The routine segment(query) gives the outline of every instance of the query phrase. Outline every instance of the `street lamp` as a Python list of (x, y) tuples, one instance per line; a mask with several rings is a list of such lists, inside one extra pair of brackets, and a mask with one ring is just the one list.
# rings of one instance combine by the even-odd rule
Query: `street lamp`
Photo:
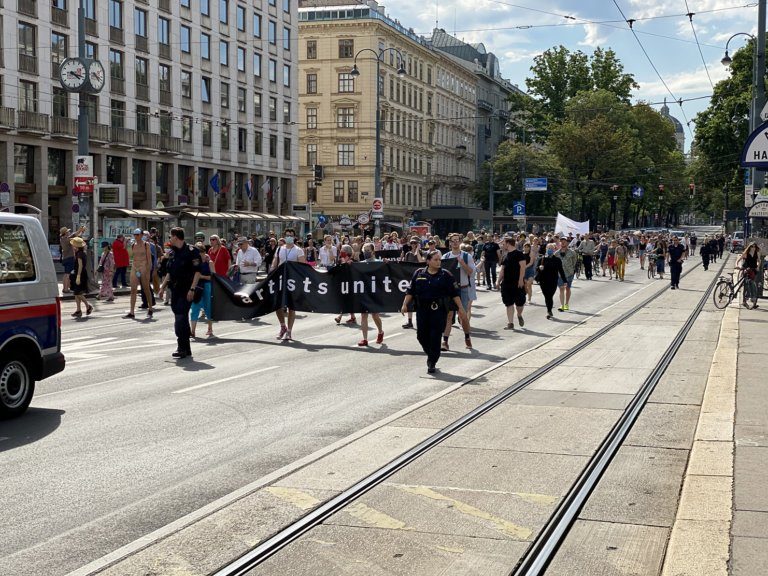
[(617, 203), (618, 197), (617, 193), (619, 189), (619, 185), (611, 185), (611, 190), (613, 193), (611, 207), (612, 229), (616, 230), (617, 208)]
[[(376, 85), (375, 144), (375, 153), (376, 157), (375, 162), (374, 185), (375, 190), (374, 195), (375, 198), (383, 198), (383, 191), (381, 188), (381, 148), (380, 97), (382, 91), (380, 85), (381, 80), (380, 75), (380, 64), (383, 62), (384, 54), (388, 52), (397, 54), (399, 58), (399, 66), (397, 70), (397, 76), (404, 76), (406, 72), (403, 64), (405, 59), (402, 54), (397, 48), (391, 47), (378, 51), (368, 48), (364, 48), (360, 50), (355, 54), (353, 67), (349, 75), (356, 79), (361, 74), (357, 66), (357, 59), (360, 54), (364, 52), (369, 52), (373, 54), (376, 61)], [(380, 237), (380, 219), (376, 219), (374, 234)]]

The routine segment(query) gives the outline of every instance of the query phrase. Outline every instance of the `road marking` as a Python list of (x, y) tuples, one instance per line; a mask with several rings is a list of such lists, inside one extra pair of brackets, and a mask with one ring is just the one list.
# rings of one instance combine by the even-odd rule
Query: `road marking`
[(207, 387), (226, 382), (249, 376), (279, 368), (281, 366), (272, 366), (229, 377), (194, 386), (171, 392), (173, 394), (178, 394), (187, 392)]
[(109, 345), (115, 345), (115, 344), (137, 340), (137, 338), (129, 338), (118, 342), (119, 338), (117, 337), (97, 337), (88, 342), (79, 342), (71, 345), (67, 344), (62, 344), (62, 351), (68, 351), (70, 350), (74, 352), (87, 348), (91, 348)]
[(345, 508), (344, 512), (362, 521), (371, 526), (382, 529), (389, 530), (412, 530), (413, 528), (408, 527), (406, 523), (390, 516), (385, 513), (370, 507), (360, 501)]
[(321, 501), (313, 496), (303, 491), (294, 488), (277, 486), (270, 486), (264, 490), (282, 500), (290, 503), (302, 510), (308, 511), (317, 506)]
[(404, 334), (401, 332), (399, 333), (397, 333), (385, 336), (383, 339), (384, 340), (385, 340), (399, 336)]

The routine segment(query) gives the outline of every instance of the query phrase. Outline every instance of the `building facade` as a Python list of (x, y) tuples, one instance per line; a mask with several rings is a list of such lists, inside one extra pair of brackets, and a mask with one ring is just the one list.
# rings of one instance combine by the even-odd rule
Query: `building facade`
[[(125, 185), (126, 208), (154, 209), (159, 205), (191, 204), (210, 211), (243, 210), (288, 214), (295, 199), (298, 143), (297, 60), (298, 34), (297, 0), (85, 0), (86, 57), (100, 60), (107, 71), (107, 83), (100, 94), (86, 96), (90, 127), (89, 152), (94, 158), (94, 173), (101, 183)], [(13, 201), (39, 207), (52, 239), (57, 237), (59, 226), (71, 224), (73, 171), (78, 125), (78, 95), (65, 92), (58, 81), (59, 62), (78, 54), (77, 0), (1, 0), (0, 13), (0, 182), (9, 184)]]
[[(313, 211), (332, 218), (369, 212), (376, 194), (375, 186), (377, 94), (378, 83), (381, 133), (381, 191), (384, 202), (384, 221), (395, 228), (401, 227), (420, 211), (437, 203), (460, 205), (470, 201), (471, 186), (475, 179), (475, 141), (473, 117), (476, 93), (474, 75), (429, 46), (427, 41), (388, 17), (376, 3), (360, 4), (352, 0), (307, 2), (301, 1), (299, 9), (300, 44), (299, 51), (300, 148), (301, 152), (298, 184), (301, 200), (314, 199)], [(312, 165), (321, 165), (325, 169), (321, 187), (314, 187)], [(359, 75), (351, 73), (356, 64)], [(401, 64), (405, 73), (397, 74)], [(380, 60), (377, 80), (377, 55)]]
[(685, 132), (682, 123), (675, 117), (670, 114), (670, 111), (665, 99), (660, 111), (661, 115), (674, 126), (676, 147), (680, 153), (685, 154)]

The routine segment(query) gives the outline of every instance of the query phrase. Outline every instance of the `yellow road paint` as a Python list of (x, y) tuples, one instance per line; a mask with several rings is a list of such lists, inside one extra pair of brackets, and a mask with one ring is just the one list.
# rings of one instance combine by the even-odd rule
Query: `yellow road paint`
[(275, 486), (269, 486), (265, 490), (284, 501), (288, 502), (303, 510), (309, 510), (315, 507), (321, 503), (321, 501), (309, 494), (300, 490), (292, 488)]
[(526, 540), (530, 538), (532, 534), (532, 530), (528, 528), (520, 526), (486, 512), (468, 504), (441, 494), (425, 486), (400, 486), (399, 489), (408, 493), (429, 498), (433, 500), (447, 502), (453, 506), (453, 509), (463, 514), (488, 521), (495, 525), (496, 529), (502, 533), (514, 538)]
[[(554, 504), (558, 501), (558, 497), (544, 494), (525, 493), (497, 490), (476, 489), (463, 487), (435, 486), (430, 486), (433, 490), (448, 491), (455, 491), (490, 494), (515, 496), (530, 503), (539, 505), (550, 506)], [(414, 485), (390, 483), (386, 483), (387, 486), (393, 487), (401, 489), (405, 487), (414, 487), (418, 488), (421, 486)]]
[(390, 516), (384, 513), (374, 509), (362, 503), (358, 502), (344, 509), (345, 512), (369, 525), (379, 528), (397, 530), (411, 530), (405, 523)]

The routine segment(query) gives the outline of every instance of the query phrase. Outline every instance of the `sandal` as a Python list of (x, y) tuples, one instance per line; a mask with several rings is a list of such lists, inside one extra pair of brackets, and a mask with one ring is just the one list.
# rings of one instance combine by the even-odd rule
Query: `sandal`
[(82, 313), (81, 311), (77, 311), (71, 314), (71, 316), (75, 318), (77, 318), (82, 317)]
[(88, 306), (87, 311), (86, 309), (86, 314), (87, 316), (91, 314), (93, 312), (93, 308), (92, 306)]
[(334, 318), (336, 324), (340, 324), (341, 322), (341, 316), (338, 316)]
[(134, 319), (135, 317), (136, 316), (132, 313), (128, 313), (121, 318), (126, 319)]

